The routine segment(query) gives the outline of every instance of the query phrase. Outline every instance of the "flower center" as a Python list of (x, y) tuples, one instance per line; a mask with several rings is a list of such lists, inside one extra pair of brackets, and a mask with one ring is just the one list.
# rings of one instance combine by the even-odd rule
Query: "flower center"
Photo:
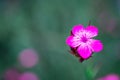
[(88, 40), (84, 35), (82, 38), (81, 37), (82, 42), (86, 43)]

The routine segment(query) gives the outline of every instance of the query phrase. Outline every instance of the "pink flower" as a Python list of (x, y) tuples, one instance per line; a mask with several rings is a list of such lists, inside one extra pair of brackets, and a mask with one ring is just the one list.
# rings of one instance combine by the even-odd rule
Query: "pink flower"
[(66, 43), (69, 47), (70, 45), (71, 51), (72, 53), (77, 56), (80, 57), (81, 62), (82, 61), (87, 59), (92, 56), (93, 51), (94, 52), (98, 52), (102, 50), (103, 49), (103, 45), (100, 40), (92, 39), (94, 37), (98, 35), (98, 31), (97, 27), (90, 25), (85, 28), (84, 29), (83, 25), (79, 24), (80, 25), (76, 25), (72, 28), (71, 35), (67, 37), (69, 38), (66, 39)]
[(22, 66), (28, 68), (30, 68), (34, 66), (38, 63), (39, 58), (37, 52), (33, 49), (28, 49), (30, 48), (26, 49), (21, 52), (20, 53), (19, 58), (18, 59)]
[(99, 80), (120, 80), (120, 77), (118, 75), (114, 74), (110, 74), (102, 78), (96, 79)]
[(18, 80), (18, 79), (21, 74), (19, 73), (17, 69), (11, 68), (13, 69), (9, 69), (5, 72), (4, 77), (5, 80)]
[(30, 72), (26, 72), (22, 74), (21, 75), (19, 78), (19, 80), (38, 80), (38, 77), (33, 73)]

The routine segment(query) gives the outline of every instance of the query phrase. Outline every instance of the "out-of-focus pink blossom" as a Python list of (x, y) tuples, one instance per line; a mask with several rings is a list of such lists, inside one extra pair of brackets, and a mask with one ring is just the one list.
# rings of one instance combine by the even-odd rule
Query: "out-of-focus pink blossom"
[[(30, 72), (26, 72), (22, 74), (19, 78), (19, 80), (38, 80), (38, 77), (33, 73)], [(40, 79), (39, 78), (39, 80), (40, 80)]]
[(10, 69), (6, 71), (4, 75), (4, 79), (7, 80), (18, 80), (18, 79), (20, 75), (20, 73), (15, 69)]
[(118, 75), (114, 74), (110, 74), (106, 76), (98, 79), (96, 80), (120, 80), (120, 77)]
[(21, 52), (20, 53), (19, 57), (19, 61), (21, 64), (23, 66), (27, 68), (30, 68), (36, 65), (38, 61), (38, 55), (36, 51), (32, 49), (26, 49)]
[(81, 61), (82, 61), (89, 58), (90, 57), (91, 57), (93, 52), (98, 52), (102, 50), (103, 49), (103, 45), (100, 40), (92, 39), (94, 37), (98, 35), (98, 28), (92, 25), (90, 25), (85, 28), (84, 29), (83, 25), (79, 24), (80, 25), (76, 25), (72, 28), (71, 35), (67, 37), (69, 38), (66, 39), (66, 43), (69, 47), (70, 46), (72, 53), (78, 56), (79, 58), (80, 56)]

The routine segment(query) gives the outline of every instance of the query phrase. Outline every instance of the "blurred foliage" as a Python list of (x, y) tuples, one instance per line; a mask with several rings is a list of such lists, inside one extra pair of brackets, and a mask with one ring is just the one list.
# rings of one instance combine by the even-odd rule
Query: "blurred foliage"
[[(94, 77), (95, 80), (100, 77), (110, 73), (113, 73), (120, 74), (120, 34), (120, 22), (119, 24), (120, 18), (120, 1), (118, 0), (0, 0), (0, 70), (1, 78), (4, 74), (5, 70), (11, 67), (16, 67), (21, 69), (18, 70), (25, 71), (30, 71), (34, 72), (39, 76), (40, 80), (88, 80), (88, 76), (86, 74), (86, 68), (91, 69), (91, 72), (87, 71), (91, 76), (94, 73), (90, 73), (95, 69), (96, 65), (98, 70)], [(65, 39), (69, 34), (72, 27), (77, 24), (82, 24), (85, 26), (87, 26), (90, 19), (91, 23), (91, 24), (97, 26), (99, 29), (99, 34), (97, 38), (98, 39), (99, 39), (103, 42), (104, 46), (104, 50), (101, 52), (93, 55), (93, 57), (86, 61), (82, 63), (80, 63), (76, 57), (72, 55), (68, 52), (69, 48), (65, 43)], [(18, 56), (20, 52), (27, 48), (33, 48), (39, 53), (40, 59), (40, 60), (37, 66), (36, 66), (31, 69), (25, 69), (21, 67), (18, 61)]]

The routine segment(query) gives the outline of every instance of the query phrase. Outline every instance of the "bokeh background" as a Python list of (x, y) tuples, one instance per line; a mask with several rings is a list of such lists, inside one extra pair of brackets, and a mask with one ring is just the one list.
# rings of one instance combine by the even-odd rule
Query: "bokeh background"
[[(38, 79), (39, 80), (96, 80), (99, 78), (108, 74), (115, 74), (120, 75), (120, 0), (0, 0), (0, 80), (18, 80), (20, 79), (14, 79), (15, 74), (16, 75), (20, 75), (26, 72), (30, 73), (34, 73)], [(67, 36), (69, 35), (70, 31), (74, 25), (78, 24), (82, 24), (87, 27), (89, 21), (91, 21), (91, 24), (97, 26), (99, 29), (99, 35), (95, 39), (99, 39), (103, 42), (104, 46), (104, 50), (98, 53), (95, 53), (92, 58), (91, 58), (87, 60), (82, 63), (79, 62), (78, 58), (72, 55), (68, 52), (69, 48), (66, 44), (65, 41)], [(27, 57), (28, 62), (24, 63), (27, 65), (27, 63), (34, 63), (36, 59), (36, 57), (31, 57), (28, 55), (23, 57), (21, 62), (20, 55), (21, 53), (22, 55), (22, 51), (27, 50), (25, 49), (32, 51), (37, 56), (37, 60), (34, 66), (27, 67), (23, 65), (22, 64)], [(13, 70), (13, 73), (9, 72), (7, 74), (8, 70)], [(14, 77), (11, 79), (10, 78), (10, 76)], [(27, 80), (31, 80), (32, 79), (25, 79)], [(34, 79), (33, 80), (38, 80), (36, 79), (32, 78)]]

